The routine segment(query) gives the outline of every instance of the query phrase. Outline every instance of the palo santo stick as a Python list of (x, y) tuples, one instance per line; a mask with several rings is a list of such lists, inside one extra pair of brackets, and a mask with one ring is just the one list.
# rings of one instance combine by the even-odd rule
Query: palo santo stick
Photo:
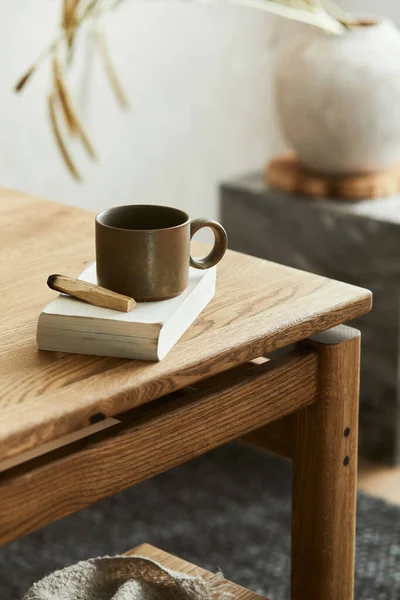
[(57, 274), (53, 274), (48, 277), (47, 284), (51, 289), (64, 293), (93, 305), (105, 308), (116, 310), (122, 312), (130, 312), (136, 307), (136, 301), (132, 298), (112, 291), (97, 285), (73, 278)]

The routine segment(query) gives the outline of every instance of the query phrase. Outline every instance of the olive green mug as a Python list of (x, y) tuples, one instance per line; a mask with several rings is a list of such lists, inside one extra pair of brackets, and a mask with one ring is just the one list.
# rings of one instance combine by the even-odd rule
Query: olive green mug
[[(137, 301), (156, 301), (175, 297), (182, 293), (188, 285), (189, 265), (199, 269), (207, 269), (218, 263), (224, 255), (227, 245), (227, 236), (223, 226), (213, 220), (197, 219), (191, 221), (187, 213), (177, 208), (154, 205), (127, 205), (104, 210), (96, 216), (96, 263), (98, 284), (113, 291), (133, 297)], [(211, 251), (204, 259), (193, 258), (190, 254), (190, 240), (195, 233), (204, 226), (213, 229), (215, 240)]]

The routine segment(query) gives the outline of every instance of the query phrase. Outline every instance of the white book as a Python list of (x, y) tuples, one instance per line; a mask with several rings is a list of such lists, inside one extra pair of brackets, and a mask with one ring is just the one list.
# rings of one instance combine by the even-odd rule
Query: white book
[[(216, 279), (216, 267), (205, 270), (190, 268), (188, 288), (176, 298), (155, 302), (138, 302), (134, 310), (128, 313), (124, 313), (91, 305), (80, 300), (61, 294), (42, 311), (39, 317), (37, 329), (37, 344), (40, 349), (65, 352), (157, 361), (161, 360), (175, 344), (215, 295)], [(95, 262), (80, 275), (79, 279), (92, 283), (97, 283)]]

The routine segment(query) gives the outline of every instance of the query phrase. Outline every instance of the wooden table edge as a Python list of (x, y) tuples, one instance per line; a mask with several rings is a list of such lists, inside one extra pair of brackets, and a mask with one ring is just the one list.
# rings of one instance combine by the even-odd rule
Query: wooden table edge
[[(189, 340), (181, 345), (187, 360), (176, 374), (162, 373), (156, 386), (152, 383), (157, 376), (156, 367), (150, 368), (148, 378), (138, 377), (139, 381), (131, 381), (129, 363), (91, 377), (82, 382), (76, 382), (51, 393), (25, 401), (22, 406), (18, 406), (3, 411), (0, 426), (0, 460), (13, 456), (89, 426), (93, 418), (113, 417), (119, 414), (178, 390), (196, 381), (221, 373), (247, 361), (310, 337), (322, 329), (316, 328), (311, 319), (308, 323), (299, 323), (297, 327), (290, 324), (288, 332), (281, 331), (260, 332), (258, 336), (235, 348), (228, 344), (222, 353), (219, 349), (213, 356), (208, 349), (203, 361), (200, 360), (202, 372), (194, 368), (190, 356), (192, 352), (201, 353), (197, 340)], [(359, 292), (359, 297), (326, 312), (324, 330), (328, 329), (369, 312), (372, 305), (372, 293), (362, 288), (356, 288)], [(204, 335), (202, 346), (207, 347), (207, 334)], [(79, 406), (72, 402), (70, 398), (79, 398)], [(46, 405), (46, 413), (40, 410), (41, 405)]]

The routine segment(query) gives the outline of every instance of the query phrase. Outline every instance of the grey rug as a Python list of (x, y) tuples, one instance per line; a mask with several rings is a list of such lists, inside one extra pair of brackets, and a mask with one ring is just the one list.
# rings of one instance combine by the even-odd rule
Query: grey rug
[[(240, 444), (231, 444), (106, 500), (0, 549), (0, 600), (20, 600), (29, 586), (49, 572), (91, 557), (121, 553), (145, 541), (211, 570), (220, 567), (226, 577), (267, 596), (272, 600), (282, 600), (289, 597), (288, 579), (290, 536), (290, 464), (273, 456)], [(356, 600), (398, 600), (400, 596), (400, 509), (361, 494), (358, 499), (357, 562), (356, 573)]]

